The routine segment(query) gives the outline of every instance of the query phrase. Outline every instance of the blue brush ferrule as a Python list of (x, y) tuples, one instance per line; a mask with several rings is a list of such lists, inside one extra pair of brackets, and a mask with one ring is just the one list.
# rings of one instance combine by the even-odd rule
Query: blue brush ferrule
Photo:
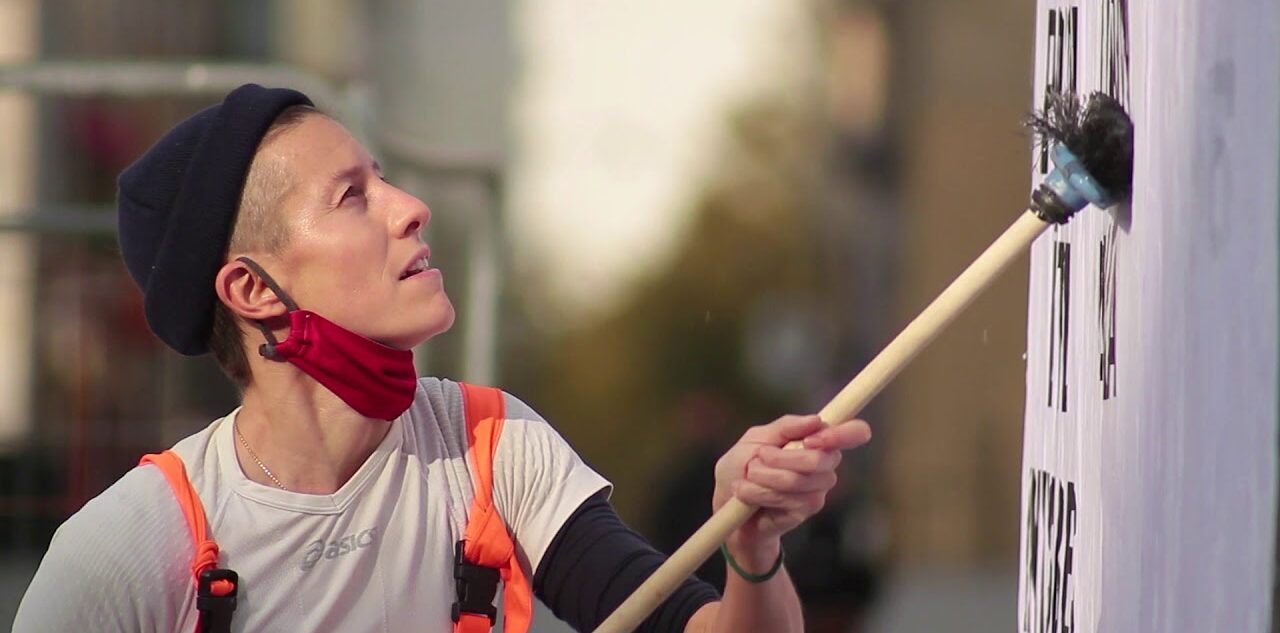
[(1050, 157), (1056, 168), (1042, 182), (1059, 197), (1070, 213), (1074, 213), (1080, 210), (1087, 204), (1091, 203), (1100, 208), (1110, 207), (1112, 202), (1108, 194), (1087, 171), (1079, 160), (1065, 145), (1058, 143), (1051, 148)]

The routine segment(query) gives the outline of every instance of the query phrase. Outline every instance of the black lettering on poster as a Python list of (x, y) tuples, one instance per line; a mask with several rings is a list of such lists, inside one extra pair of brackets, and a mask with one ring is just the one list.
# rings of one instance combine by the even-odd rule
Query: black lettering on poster
[(1129, 99), (1129, 46), (1127, 24), (1127, 0), (1103, 0), (1101, 36), (1102, 53), (1099, 57), (1101, 85), (1102, 90), (1127, 106)]
[(1070, 633), (1075, 631), (1073, 578), (1078, 518), (1075, 482), (1060, 480), (1045, 471), (1031, 468), (1024, 521), (1025, 541), (1022, 562), (1026, 576), (1021, 588), (1022, 618), (1020, 633)]
[(1116, 303), (1117, 291), (1115, 229), (1106, 233), (1099, 243), (1098, 314), (1099, 340), (1101, 348), (1099, 352), (1099, 378), (1101, 382), (1103, 400), (1107, 400), (1116, 395)]
[[(1099, 243), (1098, 296), (1099, 372), (1102, 400), (1108, 400), (1117, 394), (1116, 341), (1117, 254), (1114, 223), (1110, 231), (1102, 237)], [(1129, 47), (1127, 23), (1127, 0), (1101, 0), (1101, 31), (1099, 63), (1101, 89), (1127, 106), (1129, 99)]]
[(1061, 239), (1055, 225), (1052, 245), (1053, 277), (1050, 287), (1051, 303), (1050, 307), (1048, 389), (1047, 407), (1059, 409), (1064, 414), (1067, 410), (1068, 385), (1067, 381), (1070, 299), (1071, 244)]
[[(1076, 92), (1079, 10), (1076, 6), (1048, 10), (1047, 28), (1045, 101), (1043, 106), (1048, 107), (1048, 95), (1053, 92), (1069, 91)], [(1050, 163), (1047, 146), (1041, 146), (1039, 162), (1042, 175), (1047, 174)]]

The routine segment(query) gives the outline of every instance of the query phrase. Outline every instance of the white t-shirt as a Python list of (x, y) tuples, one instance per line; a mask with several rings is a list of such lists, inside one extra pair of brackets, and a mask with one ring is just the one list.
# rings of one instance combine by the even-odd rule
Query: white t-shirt
[[(174, 446), (205, 508), (212, 536), (221, 546), (220, 566), (239, 572), (239, 602), (232, 621), (234, 631), (448, 631), (455, 592), (452, 576), (453, 547), (463, 531), (474, 489), (466, 457), (465, 426), (460, 386), (447, 380), (421, 379), (412, 407), (395, 421), (383, 442), (343, 487), (331, 495), (300, 495), (247, 480), (236, 457), (232, 429), (236, 411)], [(13, 629), (19, 633), (57, 631), (193, 632), (196, 622), (195, 589), (190, 567), (195, 546), (178, 504), (157, 467), (137, 467), (73, 515), (59, 529), (19, 608)], [(511, 529), (530, 578), (559, 527), (584, 500), (610, 483), (588, 467), (541, 417), (517, 399), (507, 395), (505, 424), (494, 460), (494, 498), (499, 512)]]

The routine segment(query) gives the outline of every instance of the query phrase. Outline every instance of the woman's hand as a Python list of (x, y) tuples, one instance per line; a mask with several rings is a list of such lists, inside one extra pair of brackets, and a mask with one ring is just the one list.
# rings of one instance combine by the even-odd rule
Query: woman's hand
[[(836, 469), (841, 461), (842, 451), (859, 447), (870, 440), (871, 432), (866, 422), (859, 419), (829, 427), (816, 415), (802, 416), (788, 415), (768, 424), (751, 428), (718, 460), (715, 471), (716, 485), (712, 510), (717, 510), (732, 497), (759, 508), (756, 514), (730, 537), (728, 544), (731, 554), (749, 569), (762, 570), (776, 559), (781, 536), (821, 510), (827, 495), (837, 482)], [(801, 444), (796, 448), (782, 448), (794, 440)]]

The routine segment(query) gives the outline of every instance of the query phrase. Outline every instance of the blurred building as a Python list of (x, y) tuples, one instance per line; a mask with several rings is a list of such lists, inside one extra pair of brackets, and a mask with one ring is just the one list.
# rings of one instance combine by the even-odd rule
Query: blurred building
[[(895, 2), (894, 119), (902, 165), (902, 214), (895, 321), (903, 324), (927, 304), (1025, 209), (1029, 190), (1030, 140), (1019, 127), (1031, 108), (1033, 6), (1011, 0), (986, 0), (976, 3)], [(892, 442), (886, 443), (886, 481), (893, 504), (895, 554), (906, 563), (941, 564), (1009, 563), (1016, 555), (1026, 316), (1027, 268), (1024, 258), (899, 377), (886, 399)]]
[[(876, 630), (998, 630), (1011, 628), (1015, 619), (1016, 575), (1026, 324), (1027, 260), (1023, 258), (898, 378), (883, 398), (884, 491), (889, 503), (895, 572)], [(1019, 125), (1031, 108), (1033, 4), (1004, 0), (959, 3), (890, 2), (894, 31), (891, 115), (900, 167), (901, 214), (893, 320), (904, 325), (1024, 210), (1029, 190), (1030, 141)]]
[[(5, 378), (0, 383), (0, 446), (11, 444), (28, 433), (34, 422), (31, 411), (32, 389), (31, 346), (34, 325), (29, 308), (33, 294), (33, 243), (29, 238), (19, 235), (2, 235), (0, 239), (0, 331), (8, 334), (0, 337), (0, 374)], [(4, 142), (0, 144), (0, 213), (12, 215), (31, 208), (35, 193), (34, 136), (35, 104), (29, 97), (17, 94), (0, 94), (0, 129), (5, 129)], [(38, 49), (37, 24), (39, 14), (37, 2), (8, 2), (0, 6), (0, 63), (22, 62), (35, 58)]]

